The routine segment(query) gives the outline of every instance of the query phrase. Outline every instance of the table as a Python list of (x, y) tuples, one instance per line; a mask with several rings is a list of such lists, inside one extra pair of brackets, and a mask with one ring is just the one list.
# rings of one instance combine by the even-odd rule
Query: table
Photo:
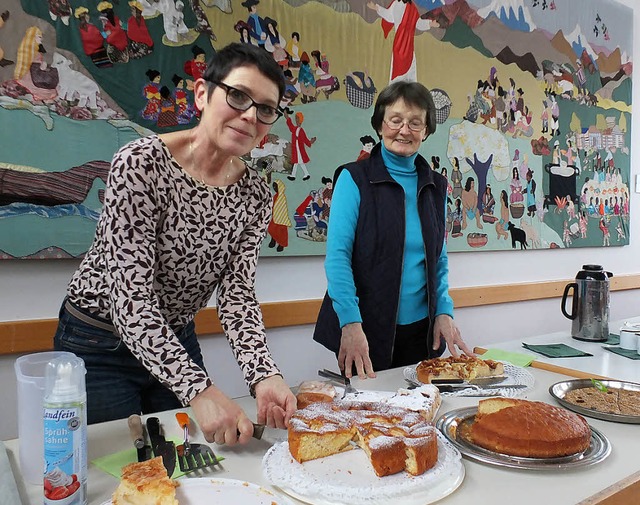
[[(498, 495), (500, 503), (539, 504), (544, 502), (556, 505), (575, 504), (614, 484), (640, 470), (640, 441), (638, 425), (613, 423), (589, 418), (589, 423), (609, 439), (613, 447), (611, 455), (604, 461), (592, 467), (565, 471), (530, 471), (501, 468), (464, 460), (466, 475), (462, 485), (453, 493), (439, 502), (444, 505), (459, 505), (495, 503)], [(228, 447), (214, 447), (217, 454), (225, 457), (224, 471), (214, 471), (213, 476), (243, 480), (270, 487), (262, 475), (261, 459), (272, 443), (286, 438), (285, 431), (266, 429), (262, 440), (253, 440), (244, 446)], [(126, 419), (88, 426), (89, 459), (124, 450), (131, 446)], [(89, 470), (88, 498), (90, 505), (100, 505), (109, 499), (119, 481), (92, 465)], [(18, 439), (5, 441), (24, 505), (42, 505), (42, 492), (40, 486), (25, 484), (18, 471)], [(401, 368), (378, 373), (378, 378), (361, 381), (354, 378), (353, 385), (359, 389), (381, 390), (394, 390), (405, 385)], [(538, 369), (529, 369), (536, 379), (536, 386), (525, 398), (555, 404), (547, 389), (554, 383), (570, 377)], [(440, 413), (477, 404), (478, 397), (443, 397)], [(181, 432), (175, 421), (173, 410), (158, 414), (169, 437), (180, 438)], [(255, 415), (255, 402), (250, 396), (236, 399), (250, 417)], [(630, 500), (610, 503), (631, 504)], [(588, 500), (589, 505), (601, 502)], [(204, 441), (196, 435), (195, 441)]]
[[(530, 355), (540, 364), (551, 365), (546, 368), (561, 367), (593, 375), (593, 374), (608, 378), (640, 383), (640, 360), (633, 360), (606, 350), (603, 342), (587, 342), (578, 340), (571, 337), (570, 328), (571, 321), (567, 320), (567, 331), (548, 334), (483, 345), (482, 348), (493, 348)], [(561, 343), (594, 355), (591, 357), (555, 358), (549, 358), (522, 347), (523, 342), (534, 345)], [(609, 323), (610, 333), (618, 334), (624, 321), (640, 323), (640, 317), (636, 317)]]

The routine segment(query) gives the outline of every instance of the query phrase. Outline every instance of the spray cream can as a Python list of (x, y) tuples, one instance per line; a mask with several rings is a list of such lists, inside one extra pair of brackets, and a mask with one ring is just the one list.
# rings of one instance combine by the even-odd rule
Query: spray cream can
[(45, 384), (43, 412), (44, 424), (44, 505), (52, 505), (63, 503), (67, 505), (87, 505), (87, 429), (85, 369), (83, 359), (73, 356), (56, 358), (48, 363), (45, 372)]

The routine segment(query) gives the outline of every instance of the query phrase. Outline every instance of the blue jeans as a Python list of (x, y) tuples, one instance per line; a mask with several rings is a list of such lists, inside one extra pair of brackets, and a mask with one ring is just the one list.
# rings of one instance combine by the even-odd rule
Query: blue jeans
[[(86, 379), (88, 424), (126, 418), (133, 413), (144, 414), (179, 408), (183, 406), (174, 393), (159, 382), (131, 353), (127, 347), (113, 331), (90, 324), (68, 313), (63, 302), (59, 315), (59, 324), (54, 339), (54, 349), (72, 352), (84, 360), (87, 371)], [(203, 357), (195, 331), (194, 321), (174, 331), (185, 349), (193, 360), (204, 369)], [(101, 319), (75, 306), (74, 309), (93, 319)], [(101, 320), (105, 325), (110, 325), (109, 321)]]

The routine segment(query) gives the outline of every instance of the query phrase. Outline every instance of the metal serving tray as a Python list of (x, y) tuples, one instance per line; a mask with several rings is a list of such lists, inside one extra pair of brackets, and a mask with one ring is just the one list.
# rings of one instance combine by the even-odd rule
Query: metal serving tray
[[(623, 423), (640, 424), (640, 416), (607, 413), (579, 406), (569, 402), (564, 399), (566, 394), (570, 391), (593, 386), (591, 379), (576, 379), (559, 382), (552, 385), (549, 389), (549, 393), (553, 396), (556, 401), (566, 408), (582, 415), (607, 421)], [(640, 384), (636, 383), (613, 380), (600, 380), (598, 381), (608, 388), (617, 389), (622, 389), (640, 392)]]
[(444, 414), (438, 419), (436, 426), (453, 445), (459, 450), (463, 457), (483, 463), (498, 466), (520, 469), (544, 471), (563, 469), (571, 469), (591, 466), (604, 460), (611, 453), (611, 445), (607, 438), (591, 426), (591, 442), (589, 448), (582, 453), (558, 458), (531, 458), (512, 456), (488, 450), (474, 444), (459, 434), (464, 424), (473, 424), (478, 407), (468, 407), (450, 411)]

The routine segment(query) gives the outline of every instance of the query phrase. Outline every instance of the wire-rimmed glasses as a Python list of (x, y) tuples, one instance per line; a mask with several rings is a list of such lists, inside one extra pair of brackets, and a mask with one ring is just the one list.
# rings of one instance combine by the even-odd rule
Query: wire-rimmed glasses
[(427, 125), (422, 121), (417, 119), (406, 120), (399, 117), (394, 117), (392, 118), (383, 120), (388, 127), (392, 130), (399, 130), (406, 124), (411, 131), (418, 132), (422, 131)]

